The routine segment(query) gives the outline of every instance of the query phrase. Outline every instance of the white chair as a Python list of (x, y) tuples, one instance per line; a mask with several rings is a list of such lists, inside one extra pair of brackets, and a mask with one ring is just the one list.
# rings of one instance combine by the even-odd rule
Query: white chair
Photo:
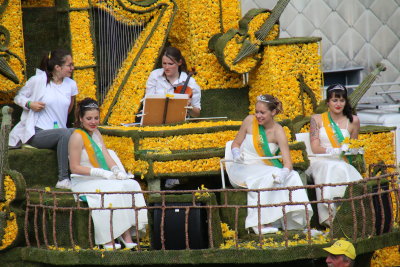
[[(225, 158), (224, 158), (220, 160), (220, 164), (221, 178), (222, 188), (225, 189), (225, 180), (224, 163), (229, 162), (227, 163), (232, 163), (234, 162), (233, 157), (231, 150), (231, 146), (233, 141), (229, 141), (226, 143), (225, 150)], [(243, 162), (237, 164), (248, 164), (253, 160), (272, 159), (278, 159), (283, 157), (281, 156), (275, 156), (271, 157), (259, 157), (248, 159), (250, 158), (245, 158)], [(245, 187), (235, 184), (230, 183), (236, 188), (245, 188)]]

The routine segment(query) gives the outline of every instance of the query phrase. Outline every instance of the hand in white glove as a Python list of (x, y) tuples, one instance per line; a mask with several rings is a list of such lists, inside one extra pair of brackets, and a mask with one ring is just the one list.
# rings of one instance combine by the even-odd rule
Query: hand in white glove
[(284, 183), (286, 179), (289, 175), (290, 174), (290, 170), (287, 168), (282, 168), (277, 175), (275, 174), (272, 175), (274, 180), (274, 183), (279, 184), (280, 184)]
[(91, 168), (90, 173), (91, 176), (100, 177), (107, 179), (115, 179), (115, 176), (113, 172), (111, 171), (106, 170), (99, 168)]
[(123, 180), (128, 179), (128, 175), (122, 171), (121, 171), (117, 165), (116, 165), (112, 167), (111, 170), (114, 174), (116, 178), (116, 179)]
[(336, 155), (340, 155), (342, 151), (342, 149), (340, 148), (326, 148), (326, 152), (327, 154)]
[(239, 148), (237, 147), (236, 147), (231, 150), (232, 152), (232, 154), (234, 162), (241, 163), (244, 161), (244, 158), (242, 153), (241, 153)]
[(341, 150), (344, 152), (348, 152), (349, 150), (349, 145), (347, 144), (342, 144), (341, 146)]

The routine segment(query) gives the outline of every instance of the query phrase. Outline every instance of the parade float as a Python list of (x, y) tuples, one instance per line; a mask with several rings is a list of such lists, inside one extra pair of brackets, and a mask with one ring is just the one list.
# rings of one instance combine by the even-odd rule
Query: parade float
[[(296, 141), (296, 134), (309, 132), (310, 115), (325, 111), (323, 99), (323, 75), (321, 67), (321, 37), (279, 38), (279, 17), (290, 0), (282, 0), (272, 9), (253, 9), (241, 17), (239, 1), (225, 0), (144, 0), (140, 1), (122, 0), (45, 0), (37, 1), (3, 0), (0, 9), (0, 81), (0, 100), (3, 105), (0, 160), (0, 254), (6, 265), (92, 265), (219, 264), (282, 263), (318, 266), (326, 255), (321, 248), (341, 238), (351, 240), (357, 246), (357, 266), (400, 264), (398, 223), (399, 219), (394, 127), (370, 126), (362, 128), (356, 146), (364, 148), (364, 160), (357, 167), (365, 179), (360, 182), (349, 184), (345, 196), (330, 203), (339, 206), (331, 228), (323, 229), (313, 218), (305, 231), (282, 231), (272, 235), (260, 236), (245, 231), (246, 191), (229, 188), (229, 181), (221, 181), (225, 144), (234, 138), (243, 118), (253, 111), (256, 96), (267, 93), (278, 97), (283, 103), (285, 112), (277, 117), (288, 137), (294, 167), (300, 174), (312, 204), (316, 207), (315, 186), (305, 172), (309, 165), (305, 143)], [(79, 89), (78, 100), (88, 97), (96, 98), (101, 104), (102, 131), (107, 146), (116, 152), (127, 170), (133, 173), (142, 186), (148, 204), (149, 226), (147, 234), (141, 237), (135, 250), (105, 251), (94, 246), (90, 211), (85, 203), (76, 201), (71, 191), (54, 189), (57, 165), (54, 151), (27, 147), (7, 151), (7, 133), (18, 118), (18, 109), (12, 103), (15, 94), (32, 74), (42, 51), (62, 46), (71, 49), (75, 66), (74, 77)], [(147, 78), (152, 70), (159, 66), (160, 55), (167, 44), (180, 48), (190, 68), (196, 70), (195, 78), (202, 89), (202, 117), (227, 117), (227, 119), (194, 121), (158, 126), (123, 126), (134, 122), (140, 109)], [(184, 213), (181, 231), (183, 243), (181, 249), (169, 249), (167, 231), (156, 216), (180, 207)], [(385, 66), (378, 64), (349, 97), (354, 107)], [(196, 187), (175, 191), (162, 190), (162, 181), (169, 178), (178, 178)], [(190, 225), (192, 211), (205, 218), (204, 224), (197, 229), (205, 240), (193, 240)], [(321, 234), (311, 235), (316, 228)], [(9, 106), (13, 107), (13, 123)]]

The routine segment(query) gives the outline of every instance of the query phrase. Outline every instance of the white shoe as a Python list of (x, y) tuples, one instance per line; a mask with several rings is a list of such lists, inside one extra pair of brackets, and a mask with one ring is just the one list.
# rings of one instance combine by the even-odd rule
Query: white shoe
[(71, 183), (70, 179), (63, 179), (65, 180), (58, 181), (56, 185), (56, 188), (61, 189), (71, 189), (72, 185), (71, 187)]
[[(106, 250), (114, 250), (114, 248), (112, 244), (106, 245), (107, 244), (103, 244), (103, 248)], [(121, 249), (121, 245), (118, 243), (114, 243), (115, 247), (115, 250), (117, 250)]]
[(119, 238), (118, 236), (118, 240), (125, 246), (125, 248), (131, 249), (137, 246), (137, 243), (132, 242), (132, 243), (125, 242), (125, 241), (122, 237), (121, 235)]
[[(279, 231), (279, 229), (275, 227), (273, 227), (261, 226), (261, 233), (262, 235), (266, 234), (275, 233)], [(254, 226), (256, 227), (252, 227), (252, 228), (255, 233), (255, 234), (259, 234), (258, 227), (259, 226)]]
[(165, 188), (170, 189), (171, 189), (180, 184), (179, 179), (167, 179), (165, 184)]

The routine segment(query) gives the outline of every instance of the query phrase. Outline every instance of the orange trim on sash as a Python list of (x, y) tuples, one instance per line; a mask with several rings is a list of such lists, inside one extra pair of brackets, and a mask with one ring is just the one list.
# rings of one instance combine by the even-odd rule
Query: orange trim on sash
[(91, 144), (91, 142), (89, 138), (87, 133), (80, 129), (75, 129), (75, 132), (79, 133), (81, 135), (84, 145), (84, 146), (89, 158), (89, 160), (93, 167), (98, 168), (100, 168), (100, 164), (99, 164), (95, 155), (95, 152)]
[[(254, 117), (252, 128), (253, 132), (253, 144), (255, 149), (257, 153), (260, 157), (266, 157), (266, 156), (262, 148), (261, 141), (261, 137), (259, 131), (259, 125), (256, 118)], [(274, 166), (270, 160), (265, 159), (261, 160), (266, 164), (270, 166)]]
[(326, 111), (325, 113), (321, 114), (323, 125), (326, 131), (328, 137), (333, 148), (339, 148), (341, 147), (335, 136), (335, 135), (331, 126), (330, 123), (329, 119), (328, 114)]

